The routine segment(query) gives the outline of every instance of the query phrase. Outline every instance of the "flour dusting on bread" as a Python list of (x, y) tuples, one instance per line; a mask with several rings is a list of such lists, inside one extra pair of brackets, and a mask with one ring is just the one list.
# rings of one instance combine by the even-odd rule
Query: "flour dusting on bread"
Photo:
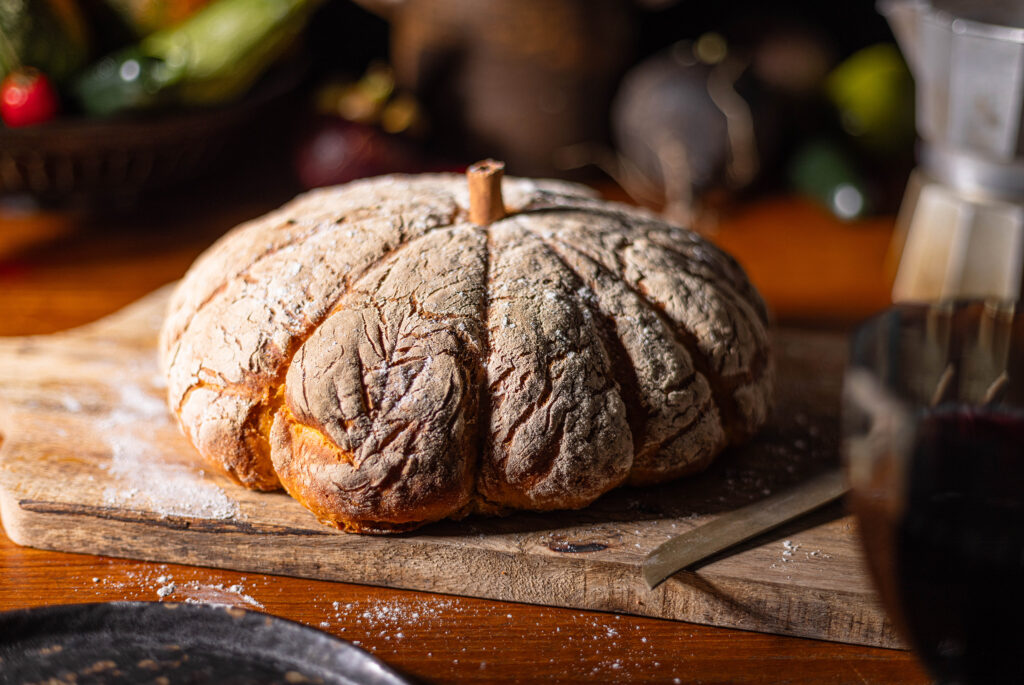
[(469, 222), (465, 178), (453, 175), (383, 177), (312, 192), (228, 234), (197, 261), (173, 296), (159, 342), (169, 404), (184, 432), (205, 460), (247, 487), (268, 490), (283, 487), (325, 522), (351, 532), (401, 532), (441, 518), (524, 509), (543, 510), (583, 507), (616, 485), (660, 482), (702, 470), (727, 446), (747, 440), (767, 419), (773, 378), (765, 306), (735, 260), (692, 232), (667, 225), (641, 210), (594, 199), (587, 190), (565, 183), (504, 179), (506, 216), (484, 227)]

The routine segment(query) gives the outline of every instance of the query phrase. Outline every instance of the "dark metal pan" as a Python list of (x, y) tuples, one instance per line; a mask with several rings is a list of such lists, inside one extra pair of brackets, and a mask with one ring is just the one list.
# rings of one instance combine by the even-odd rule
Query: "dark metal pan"
[(0, 613), (0, 683), (68, 682), (76, 685), (145, 683), (162, 684), (288, 684), (303, 683), (379, 685), (409, 685), (409, 681), (365, 651), (313, 628), (272, 616), (231, 607), (195, 604), (115, 602), (44, 607)]

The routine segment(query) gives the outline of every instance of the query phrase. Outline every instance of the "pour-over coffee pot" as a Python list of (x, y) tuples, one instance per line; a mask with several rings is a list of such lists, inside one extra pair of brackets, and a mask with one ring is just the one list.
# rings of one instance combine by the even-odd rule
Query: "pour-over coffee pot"
[(912, 174), (898, 221), (897, 239), (903, 249), (892, 293), (895, 301), (936, 301), (967, 298), (1016, 300), (1021, 292), (1024, 245), (1024, 132), (1022, 128), (1022, 102), (1024, 98), (1024, 3), (1007, 0), (883, 0), (878, 7), (889, 21), (916, 80), (916, 126), (921, 139), (918, 169)]

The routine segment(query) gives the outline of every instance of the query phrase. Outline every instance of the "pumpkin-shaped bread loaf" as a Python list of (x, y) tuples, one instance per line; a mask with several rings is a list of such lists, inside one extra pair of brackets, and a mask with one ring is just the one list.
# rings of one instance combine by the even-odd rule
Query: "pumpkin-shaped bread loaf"
[(657, 483), (701, 470), (725, 447), (749, 438), (766, 421), (772, 382), (765, 305), (734, 260), (692, 232), (671, 226), (640, 210), (595, 199), (582, 187), (560, 182), (505, 178), (496, 163), (480, 163), (467, 178), (455, 175), (387, 176), (310, 192), (265, 216), (234, 229), (198, 259), (173, 294), (160, 340), (161, 361), (168, 380), (168, 402), (185, 434), (205, 460), (248, 488), (271, 490), (283, 487), (325, 523), (353, 532), (390, 533), (469, 513), (581, 508), (616, 486)]

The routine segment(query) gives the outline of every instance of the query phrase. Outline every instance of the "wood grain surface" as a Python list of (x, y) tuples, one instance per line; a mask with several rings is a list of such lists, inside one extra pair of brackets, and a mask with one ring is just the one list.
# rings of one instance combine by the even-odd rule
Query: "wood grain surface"
[(692, 572), (680, 572), (653, 591), (647, 589), (639, 570), (645, 555), (667, 539), (834, 466), (837, 459), (837, 401), (845, 347), (841, 336), (783, 333), (776, 336), (779, 384), (775, 419), (750, 446), (728, 452), (705, 474), (656, 488), (616, 490), (584, 510), (443, 522), (406, 535), (387, 537), (345, 535), (323, 526), (286, 494), (250, 492), (202, 469), (162, 405), (162, 381), (157, 373), (154, 347), (167, 293), (164, 289), (106, 320), (70, 333), (0, 341), (0, 426), (7, 437), (0, 451), (0, 506), (7, 535), (17, 543), (37, 547), (415, 589), (520, 602), (619, 612), (886, 647), (898, 644), (863, 571), (851, 519), (837, 506), (788, 525)]
[[(620, 683), (905, 683), (916, 685), (930, 682), (909, 652), (783, 636), (628, 615), (541, 606), (292, 577), (42, 550), (15, 545), (0, 529), (0, 611), (53, 604), (123, 600), (214, 601), (248, 607), (308, 624), (358, 644), (423, 683), (512, 683), (555, 682)], [(282, 180), (278, 161), (250, 164), (245, 174), (130, 208), (104, 212), (39, 210), (14, 203), (0, 208), (0, 336), (48, 333), (95, 321), (181, 275), (198, 253), (231, 226), (277, 206), (296, 191)], [(892, 219), (842, 224), (802, 199), (786, 198), (750, 204), (724, 220), (714, 238), (734, 252), (750, 273), (780, 321), (804, 321), (807, 326), (846, 326), (888, 302), (882, 264)], [(163, 598), (159, 592), (171, 583), (177, 588)]]
[[(353, 642), (423, 683), (681, 683), (773, 685), (826, 683), (923, 685), (929, 682), (907, 652), (733, 630), (634, 616), (538, 606), (313, 580), (46, 551), (16, 546), (0, 533), (0, 610), (48, 604), (130, 600), (216, 601), (297, 620)], [(175, 583), (176, 591), (162, 599), (157, 593), (168, 581)]]

